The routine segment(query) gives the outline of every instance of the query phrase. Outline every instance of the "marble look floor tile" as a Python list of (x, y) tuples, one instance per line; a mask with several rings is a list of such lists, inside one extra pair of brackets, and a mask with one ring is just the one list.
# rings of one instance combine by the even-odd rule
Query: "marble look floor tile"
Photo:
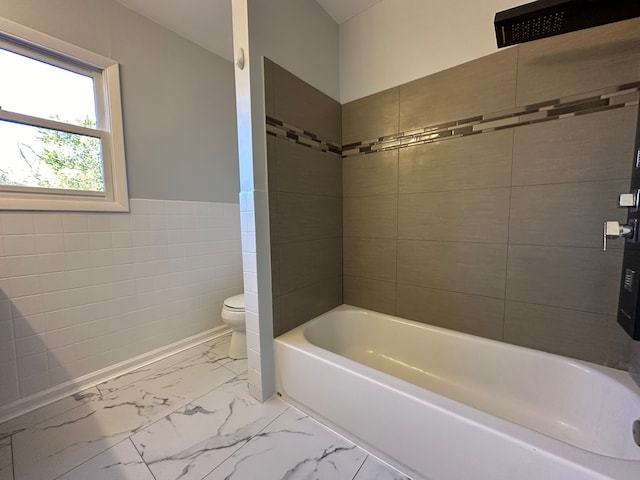
[[(147, 383), (144, 387), (135, 384), (122, 391), (114, 392), (19, 433), (13, 436), (14, 468), (17, 480), (43, 480), (55, 478), (125, 439), (140, 428), (160, 418), (192, 400), (177, 393), (171, 393), (175, 389)], [(219, 368), (222, 372), (227, 369)]]
[(10, 439), (6, 438), (6, 439), (0, 441), (0, 480), (13, 480), (12, 449)]
[(163, 391), (193, 400), (203, 395), (236, 376), (234, 372), (227, 369), (215, 358), (207, 360), (205, 356), (200, 356), (182, 362), (147, 377), (135, 383), (123, 387), (113, 393), (124, 392), (132, 388), (147, 388), (153, 391)]
[(246, 377), (238, 377), (226, 383), (204, 396), (135, 434), (132, 440), (155, 476), (155, 480), (200, 480), (288, 408), (285, 403), (276, 398), (262, 404), (249, 395)]
[(68, 411), (83, 405), (99, 397), (99, 391), (95, 388), (91, 388), (84, 391), (52, 403), (16, 418), (0, 424), (0, 439), (5, 438)]
[(333, 480), (351, 480), (363, 463), (367, 454), (356, 446), (328, 430), (310, 418), (291, 407), (243, 447), (238, 450), (221, 465), (208, 475), (204, 480), (281, 480), (310, 479)]
[(154, 375), (175, 365), (185, 363), (206, 363), (217, 362), (221, 365), (232, 361), (228, 356), (228, 346), (230, 339), (230, 335), (228, 334), (183, 351), (119, 376), (97, 385), (98, 390), (102, 393), (112, 392), (145, 378)]
[(62, 476), (57, 480), (154, 480), (153, 476), (129, 439), (127, 439)]
[(410, 478), (385, 464), (372, 456), (368, 456), (361, 468), (356, 475), (353, 480), (411, 480)]
[(230, 362), (225, 364), (224, 366), (232, 371), (237, 374), (240, 375), (247, 373), (248, 369), (248, 364), (247, 359), (242, 359), (238, 360), (234, 360)]

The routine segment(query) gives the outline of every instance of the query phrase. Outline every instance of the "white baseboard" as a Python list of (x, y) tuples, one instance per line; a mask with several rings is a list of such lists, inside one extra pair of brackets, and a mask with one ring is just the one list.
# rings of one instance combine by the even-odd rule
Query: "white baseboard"
[(7, 421), (74, 394), (95, 386), (109, 380), (198, 345), (231, 332), (225, 324), (137, 356), (119, 363), (91, 373), (29, 396), (20, 399), (6, 405), (0, 406), (0, 423)]

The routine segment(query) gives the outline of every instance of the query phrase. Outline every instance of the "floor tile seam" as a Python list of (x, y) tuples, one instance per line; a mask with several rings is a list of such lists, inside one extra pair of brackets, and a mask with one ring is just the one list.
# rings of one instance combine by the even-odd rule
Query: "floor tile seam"
[(339, 438), (343, 441), (351, 445), (356, 449), (364, 453), (364, 459), (358, 471), (362, 468), (367, 458), (371, 456), (377, 460), (383, 463), (382, 461), (373, 455), (359, 444), (335, 430), (321, 421), (308, 414), (301, 410), (289, 404), (289, 408), (296, 411), (301, 414), (309, 420), (314, 423), (318, 425), (323, 429), (328, 432), (332, 435)]
[(13, 439), (11, 435), (9, 438), (10, 439), (10, 443), (9, 444), (11, 449), (10, 454), (11, 452), (11, 463), (12, 479), (15, 480), (16, 478), (15, 464), (16, 465), (14, 454)]
[(142, 463), (143, 463), (153, 479), (158, 480), (157, 479), (146, 460), (144, 458), (142, 453), (138, 448), (132, 438), (133, 436), (132, 434), (131, 436), (127, 438), (140, 458)]
[[(173, 368), (177, 365), (193, 359), (198, 354), (194, 352), (193, 356), (183, 360), (176, 360), (175, 362), (171, 362), (163, 369), (152, 372), (148, 375), (141, 378), (122, 385), (115, 389), (109, 392), (103, 392), (99, 386), (127, 375), (132, 375), (139, 371), (152, 365), (169, 359), (173, 356), (179, 355), (190, 350), (200, 349), (204, 345), (211, 341), (215, 340), (219, 338), (223, 338), (227, 334), (205, 341), (186, 349), (158, 360), (149, 363), (136, 369), (121, 375), (105, 382), (102, 382), (95, 387), (101, 395), (103, 395), (116, 392), (137, 382), (145, 381), (151, 377), (171, 368)], [(208, 348), (214, 348), (212, 346)]]
[[(149, 379), (149, 378), (175, 368), (179, 365), (186, 364), (193, 361), (196, 357), (202, 358), (213, 346), (211, 346), (206, 349), (202, 349), (200, 353), (193, 352), (193, 355), (181, 360), (177, 360), (168, 364), (166, 367), (156, 371), (147, 376), (144, 377), (123, 385), (112, 391), (112, 393), (138, 382), (142, 382)], [(203, 346), (206, 342), (194, 346), (189, 349), (179, 352), (173, 355), (178, 355), (192, 349), (198, 349)], [(165, 360), (171, 356), (165, 358), (149, 364), (147, 366), (153, 365), (153, 363), (157, 363)], [(215, 359), (216, 363), (229, 357), (221, 357), (220, 359)], [(133, 370), (131, 374), (136, 373)], [(210, 362), (202, 362), (206, 364)], [(190, 364), (194, 365), (197, 363), (192, 363)]]
[[(164, 359), (158, 360), (149, 364), (110, 380), (103, 382), (83, 391), (84, 392), (95, 389), (98, 396), (102, 397), (106, 395), (113, 394), (121, 391), (125, 388), (130, 386), (136, 383), (143, 382), (153, 376), (175, 367), (177, 365), (193, 359), (193, 357), (182, 360), (178, 360), (174, 363), (171, 363), (164, 368), (158, 371), (152, 372), (148, 375), (141, 378), (122, 385), (110, 391), (100, 389), (100, 385), (116, 379), (126, 375), (133, 375), (138, 371), (156, 363), (163, 361)], [(52, 420), (62, 415), (67, 414), (73, 410), (94, 403), (89, 401), (80, 405), (77, 405), (65, 410), (43, 420), (28, 426), (23, 430), (30, 430), (44, 423)], [(186, 350), (194, 349), (202, 346), (205, 342), (194, 346)], [(176, 355), (183, 352), (178, 352)], [(98, 412), (95, 408), (94, 411)], [(165, 358), (170, 358), (170, 356)]]
[[(138, 429), (130, 438), (136, 449), (149, 469), (151, 468), (138, 449), (132, 437), (139, 432), (161, 421), (168, 416), (176, 413), (183, 408), (210, 394), (216, 390), (226, 385), (234, 379), (239, 379), (237, 378), (244, 374), (237, 374), (229, 369), (225, 369), (234, 374), (234, 377), (208, 391), (202, 395), (181, 406), (164, 416)], [(211, 470), (205, 474), (203, 478), (210, 474), (212, 472), (231, 456), (250, 441), (265, 428), (282, 415), (287, 409), (285, 409), (282, 413), (278, 415), (262, 429), (246, 441), (246, 442), (235, 449)]]
[(358, 449), (365, 453), (365, 457), (360, 467), (352, 479), (354, 480), (368, 458), (371, 457), (377, 461), (383, 464), (388, 468), (392, 469), (400, 473), (408, 479), (411, 480), (408, 476), (399, 470), (394, 467), (389, 466), (388, 464), (364, 448), (359, 444), (355, 442), (334, 430), (319, 420), (297, 408), (289, 404), (289, 408), (297, 411), (312, 421), (316, 423), (322, 427), (333, 435), (338, 437), (346, 442), (351, 444)]
[(245, 442), (237, 448), (235, 449), (212, 469), (204, 475), (203, 479), (210, 475), (218, 468), (234, 455), (242, 449), (247, 445), (255, 438), (272, 424), (283, 415), (291, 408), (290, 405), (283, 401), (286, 407), (281, 413), (277, 415), (261, 429), (253, 435)]
[[(234, 375), (234, 377), (228, 381), (230, 381), (236, 379), (239, 377), (248, 373), (248, 371), (240, 373), (238, 373), (234, 371), (227, 367), (227, 365), (234, 363), (233, 361), (222, 365), (222, 367), (223, 367)], [(220, 387), (216, 387), (209, 392), (209, 393), (218, 388)], [(227, 383), (229, 382), (225, 382), (225, 384)]]
[[(182, 398), (179, 397), (175, 398), (180, 400), (172, 411), (157, 418), (153, 416), (149, 419), (131, 430), (129, 435), (125, 438), (129, 439), (138, 432), (161, 420), (167, 416), (172, 414), (185, 407), (185, 406), (201, 397), (201, 396), (194, 398), (186, 396)], [(75, 406), (60, 413), (39, 422), (26, 428), (25, 430), (31, 430), (36, 427), (36, 426), (68, 413), (75, 409), (87, 406), (93, 412), (97, 413), (100, 409), (91, 400), (81, 405)], [(151, 374), (143, 378), (121, 386), (119, 388), (107, 393), (112, 393), (117, 392), (123, 388), (145, 380), (154, 375), (166, 370), (173, 368), (178, 364), (182, 362), (177, 362), (166, 367), (167, 368)], [(113, 445), (101, 451), (95, 455), (63, 473), (55, 478), (59, 478), (74, 469), (101, 454), (114, 447), (116, 445)], [(101, 398), (104, 394), (96, 386), (90, 388), (95, 390)], [(226, 367), (225, 370), (233, 374), (233, 378), (240, 376)], [(15, 470), (15, 464), (13, 452), (13, 446), (12, 449), (12, 465)], [(228, 382), (224, 382), (224, 383), (215, 387), (207, 393), (209, 393)], [(204, 344), (205, 342), (190, 348), (196, 348)], [(13, 445), (13, 435), (10, 435), (11, 441), (11, 445)], [(224, 367), (224, 364), (219, 364), (217, 368)], [(191, 359), (187, 359), (183, 361), (187, 362)], [(116, 443), (117, 446), (125, 439), (120, 442)], [(216, 360), (217, 363), (220, 360)], [(14, 473), (14, 479), (15, 477), (15, 471)]]
[[(50, 421), (62, 415), (67, 414), (73, 410), (77, 409), (90, 404), (92, 402), (90, 401), (77, 405), (76, 405), (37, 422), (29, 425), (18, 430), (8, 435), (8, 437), (12, 437), (21, 433), (27, 430), (31, 430), (46, 422)], [(98, 390), (97, 386), (93, 386), (79, 392), (77, 393), (84, 393), (89, 391), (95, 389), (97, 395), (102, 397), (102, 393)], [(42, 408), (46, 408), (56, 402), (40, 407)], [(67, 397), (63, 397), (61, 400), (68, 398), (71, 398), (75, 395), (72, 395)], [(12, 419), (5, 423), (13, 422), (16, 419)], [(28, 415), (32, 412), (29, 412), (23, 415)], [(37, 409), (33, 411), (37, 411)]]
[[(203, 394), (196, 397), (189, 396), (181, 397), (182, 401), (178, 402), (177, 406), (172, 410), (139, 426), (133, 431), (129, 438), (131, 438), (141, 431), (145, 430), (158, 423), (170, 416), (179, 413), (179, 411), (192, 404), (207, 395), (222, 387), (232, 380), (240, 376), (240, 374), (236, 374), (230, 370), (225, 368), (229, 372), (233, 374), (234, 376), (228, 380), (220, 384)], [(131, 440), (134, 445), (135, 447), (135, 442)]]
[[(173, 411), (163, 417), (164, 418), (175, 413), (182, 408), (188, 405), (190, 405), (208, 395), (228, 384), (232, 381), (237, 380), (242, 380), (237, 378), (245, 374), (238, 374), (229, 369), (225, 367), (222, 363), (218, 368), (223, 367), (225, 370), (233, 375), (232, 377), (202, 394), (189, 400), (189, 402), (185, 404)], [(160, 419), (152, 423), (157, 423)]]
[[(75, 465), (64, 472), (51, 479), (56, 480), (61, 478), (68, 474), (77, 468), (91, 461), (97, 457), (127, 441), (131, 437), (127, 437), (113, 445), (111, 445), (102, 450), (91, 457)], [(137, 448), (136, 451), (137, 453)]]
[(355, 473), (352, 478), (352, 480), (355, 480), (362, 469), (367, 460), (370, 456), (370, 454), (369, 453), (365, 451), (367, 454), (359, 467)]

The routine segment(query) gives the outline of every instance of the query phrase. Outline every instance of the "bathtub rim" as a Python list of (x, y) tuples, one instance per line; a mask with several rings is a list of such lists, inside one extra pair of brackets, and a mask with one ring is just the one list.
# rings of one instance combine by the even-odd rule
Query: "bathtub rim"
[[(541, 452), (544, 456), (590, 473), (597, 473), (603, 478), (614, 480), (632, 478), (640, 472), (640, 460), (612, 457), (584, 449), (510, 421), (501, 418), (353, 360), (311, 343), (305, 335), (305, 329), (323, 320), (327, 314), (345, 311), (356, 311), (392, 319), (404, 323), (415, 324), (441, 332), (451, 332), (509, 350), (527, 349), (532, 354), (556, 357), (575, 364), (593, 374), (605, 376), (640, 398), (640, 389), (628, 372), (618, 370), (584, 361), (451, 330), (349, 305), (342, 304), (274, 339), (274, 348), (288, 348), (317, 359), (349, 374), (354, 375), (430, 408), (472, 424), (480, 429)], [(276, 353), (276, 389), (290, 403), (376, 455), (396, 468), (409, 473), (416, 473), (408, 466), (397, 462), (366, 440), (346, 430), (303, 402), (289, 395), (283, 385)]]
[[(301, 335), (305, 343), (339, 358), (344, 358), (373, 371), (380, 371), (366, 365), (347, 358), (311, 342), (305, 334), (306, 329), (321, 321), (328, 314), (345, 311), (355, 311), (371, 315), (379, 315), (396, 322), (417, 326), (448, 335), (453, 334), (474, 340), (484, 344), (508, 351), (525, 350), (529, 355), (550, 357), (565, 361), (578, 368), (585, 370), (589, 373), (609, 378), (617, 382), (622, 387), (640, 398), (640, 387), (631, 376), (628, 371), (618, 369), (575, 358), (565, 356), (528, 347), (479, 336), (472, 334), (420, 322), (384, 313), (378, 312), (347, 304), (342, 304), (275, 338), (274, 340), (288, 338)], [(387, 374), (391, 378), (398, 378)]]

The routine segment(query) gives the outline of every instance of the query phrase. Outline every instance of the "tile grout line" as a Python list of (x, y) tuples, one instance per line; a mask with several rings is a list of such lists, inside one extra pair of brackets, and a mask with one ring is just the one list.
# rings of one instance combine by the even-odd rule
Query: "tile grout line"
[[(511, 221), (512, 210), (514, 165), (515, 151), (515, 130), (512, 130), (511, 141), (512, 142), (511, 149), (510, 175), (509, 188), (509, 207), (507, 219), (507, 229), (506, 250), (505, 269), (504, 292), (501, 340), (505, 341), (507, 310), (507, 296), (508, 282), (509, 260)], [(518, 106), (518, 79), (520, 60), (520, 46), (518, 45), (515, 51), (516, 58), (515, 61), (515, 70), (514, 74), (515, 82), (513, 105)]]
[(127, 438), (127, 439), (133, 447), (135, 451), (136, 451), (146, 468), (149, 473), (154, 480), (158, 480), (157, 479), (156, 477), (147, 463), (144, 458), (142, 452), (140, 452), (135, 444), (132, 439), (132, 435), (128, 437)]
[(365, 455), (364, 459), (352, 478), (351, 480), (355, 480), (362, 469), (367, 460), (370, 456), (371, 455), (367, 452), (366, 451), (364, 452), (368, 454), (366, 455)]
[(16, 474), (15, 470), (16, 468), (16, 464), (14, 454), (13, 439), (13, 435), (10, 435), (9, 439), (10, 439), (11, 456), (12, 466), (11, 464), (12, 476), (12, 480), (16, 480)]
[(515, 152), (515, 131), (512, 131), (511, 142), (512, 140), (511, 157), (511, 161), (509, 195), (509, 207), (507, 219), (507, 233), (505, 267), (504, 292), (503, 309), (502, 331), (500, 340), (505, 341), (506, 322), (507, 314), (507, 296), (508, 282), (509, 262), (510, 240), (513, 197), (513, 176)]
[(228, 455), (202, 478), (205, 478), (210, 475), (230, 458), (247, 445), (255, 438), (289, 410), (291, 409), (291, 406), (286, 402), (277, 397), (279, 401), (282, 401), (287, 407), (271, 421), (247, 440), (244, 444), (240, 446)]

